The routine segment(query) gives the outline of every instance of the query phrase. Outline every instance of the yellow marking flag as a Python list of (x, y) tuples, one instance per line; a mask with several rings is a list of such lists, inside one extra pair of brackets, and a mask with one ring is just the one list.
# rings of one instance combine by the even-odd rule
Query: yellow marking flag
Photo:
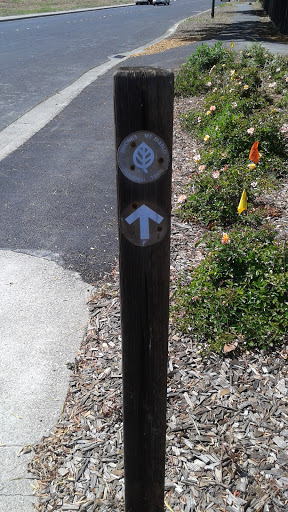
[(240, 215), (243, 212), (241, 211), (247, 210), (247, 196), (246, 191), (244, 188), (238, 207), (238, 211)]
[(234, 48), (234, 45), (233, 40), (230, 44), (231, 47)]

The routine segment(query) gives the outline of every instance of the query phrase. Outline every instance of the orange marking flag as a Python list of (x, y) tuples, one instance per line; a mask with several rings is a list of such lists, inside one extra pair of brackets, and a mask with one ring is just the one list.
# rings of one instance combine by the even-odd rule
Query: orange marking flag
[(256, 164), (258, 163), (260, 156), (258, 149), (259, 142), (257, 140), (252, 146), (250, 151), (249, 158), (250, 160)]

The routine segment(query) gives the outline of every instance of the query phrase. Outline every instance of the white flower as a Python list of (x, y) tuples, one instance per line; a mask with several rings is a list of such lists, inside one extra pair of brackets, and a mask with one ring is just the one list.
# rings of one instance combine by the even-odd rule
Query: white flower
[(200, 161), (201, 157), (200, 154), (196, 154), (198, 155), (194, 155), (193, 158), (195, 162), (196, 162)]
[(185, 194), (181, 194), (183, 195), (180, 195), (178, 199), (178, 203), (182, 203), (185, 202), (187, 196)]
[(211, 87), (212, 83), (210, 81), (205, 84), (209, 87)]
[(213, 176), (215, 179), (219, 178), (220, 172), (219, 174), (219, 170), (218, 172), (217, 170), (213, 172)]
[(271, 88), (275, 88), (277, 84), (278, 83), (274, 82), (267, 85), (269, 86), (267, 87)]
[(234, 109), (237, 107), (237, 103), (236, 102), (232, 102), (231, 107), (232, 105), (233, 110)]
[(251, 185), (253, 188), (257, 187), (258, 182), (256, 181), (252, 182), (251, 181)]
[(288, 124), (283, 124), (283, 125), (280, 130), (281, 133), (287, 133), (288, 131)]
[(210, 107), (210, 111), (215, 111), (216, 110), (216, 106), (215, 105), (211, 105)]
[(204, 136), (204, 140), (205, 142), (209, 141), (210, 137), (208, 134)]
[(256, 128), (252, 127), (248, 129), (247, 132), (249, 135), (253, 135), (253, 134), (255, 130), (255, 129)]
[(201, 117), (199, 116), (197, 120), (199, 124), (201, 121)]

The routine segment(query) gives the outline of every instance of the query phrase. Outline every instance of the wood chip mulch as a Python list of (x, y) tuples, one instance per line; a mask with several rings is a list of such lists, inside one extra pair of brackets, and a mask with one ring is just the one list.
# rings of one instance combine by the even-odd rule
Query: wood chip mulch
[[(263, 352), (224, 356), (214, 355), (203, 357), (192, 335), (183, 337), (170, 322), (169, 346), (166, 472), (165, 482), (167, 510), (179, 512), (288, 512), (288, 394), (287, 347), (281, 347), (278, 352), (270, 353)], [(121, 392), (121, 340), (118, 273), (116, 268), (101, 284), (89, 304), (90, 320), (86, 335), (72, 370), (68, 393), (62, 416), (52, 433), (34, 447), (34, 458), (30, 464), (30, 470), (38, 478), (38, 511), (124, 512), (124, 491)], [(189, 266), (198, 264), (202, 258), (201, 250), (194, 245), (203, 236), (203, 230), (197, 224), (182, 224), (174, 213), (172, 218), (171, 257), (171, 292), (174, 288), (177, 276)], [(198, 151), (194, 140), (179, 129), (178, 114), (189, 107), (189, 100), (177, 100), (175, 104), (173, 188), (173, 210), (194, 166), (193, 156)], [(287, 223), (287, 195), (283, 193), (281, 227)], [(278, 193), (273, 199), (281, 201)]]

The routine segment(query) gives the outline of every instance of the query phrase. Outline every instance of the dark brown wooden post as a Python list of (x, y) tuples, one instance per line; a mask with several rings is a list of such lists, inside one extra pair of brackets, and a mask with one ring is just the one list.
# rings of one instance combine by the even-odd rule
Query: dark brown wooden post
[(125, 487), (125, 512), (164, 512), (164, 505), (167, 357), (169, 308), (170, 232), (172, 139), (173, 113), (173, 73), (167, 70), (148, 68), (119, 68), (114, 78), (118, 202), (122, 339)]
[(213, 18), (214, 18), (215, 4), (215, 0), (212, 0), (211, 16)]

